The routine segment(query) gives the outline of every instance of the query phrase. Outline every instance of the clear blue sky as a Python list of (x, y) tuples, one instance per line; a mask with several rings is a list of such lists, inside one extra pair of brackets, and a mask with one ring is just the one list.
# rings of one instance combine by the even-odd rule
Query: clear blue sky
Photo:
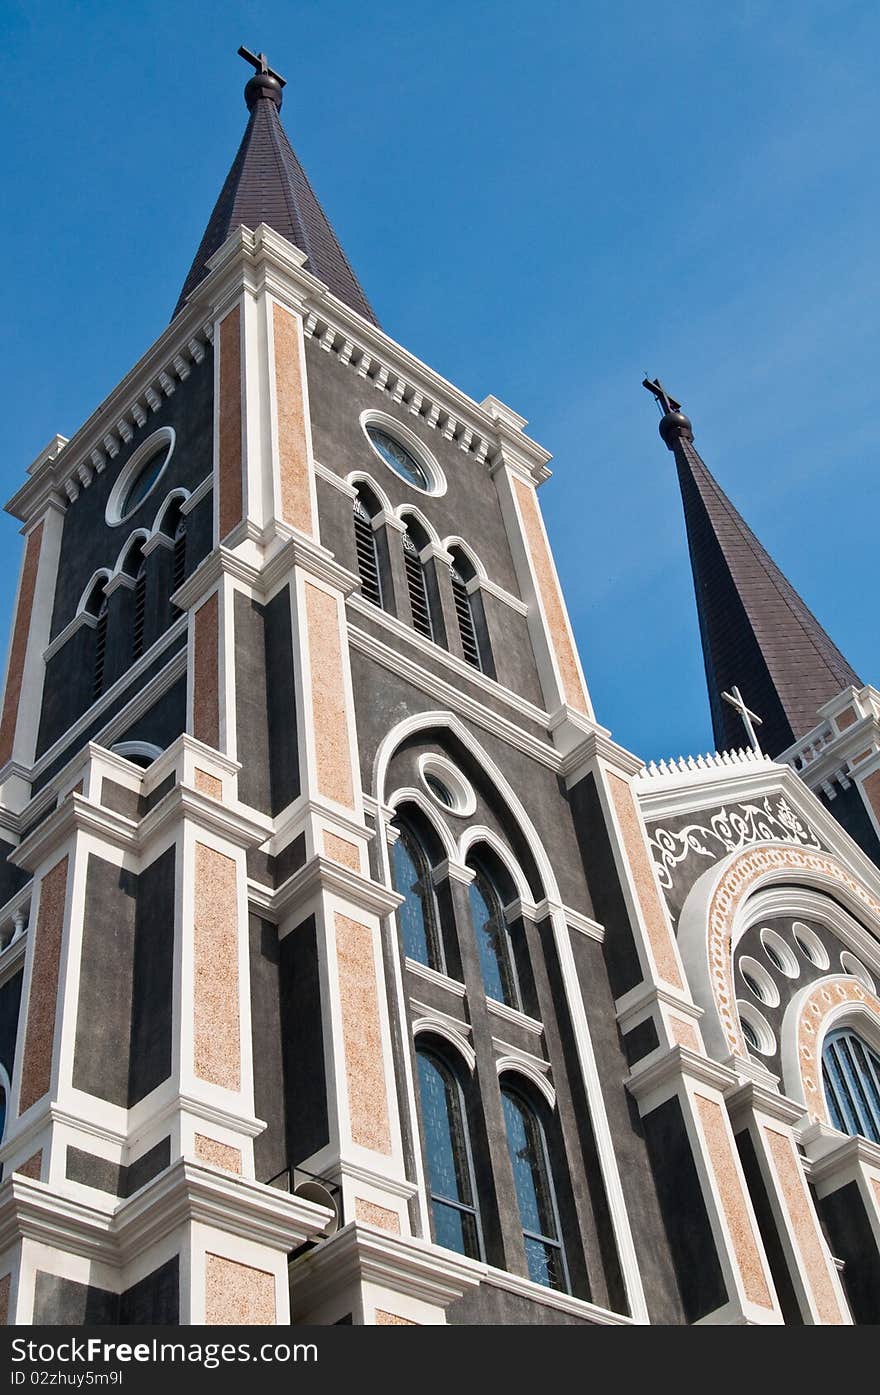
[[(622, 743), (646, 757), (709, 749), (712, 743), (680, 501), (671, 458), (657, 435), (655, 406), (639, 384), (645, 370), (660, 375), (690, 413), (705, 460), (862, 677), (877, 682), (878, 388), (878, 183), (880, 9), (874, 0), (728, 0), (531, 3), (527, 0), (227, 3), (5, 0), (1, 15), (4, 221), (2, 497), (11, 495), (33, 457), (56, 431), (70, 436), (163, 329), (246, 121), (239, 43), (264, 50), (288, 80), (282, 118), (387, 332), (479, 400), (492, 392), (530, 419), (529, 430), (556, 458), (542, 501), (597, 714)], [(7, 625), (20, 555), (15, 523), (4, 520), (0, 612)]]

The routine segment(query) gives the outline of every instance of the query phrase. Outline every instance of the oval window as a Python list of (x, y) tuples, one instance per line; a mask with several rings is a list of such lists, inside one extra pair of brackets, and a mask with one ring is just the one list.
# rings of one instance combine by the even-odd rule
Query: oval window
[(175, 445), (175, 433), (172, 427), (162, 427), (152, 434), (133, 454), (117, 479), (107, 503), (106, 520), (112, 527), (125, 521), (134, 514), (154, 489), (167, 467)]
[(408, 483), (424, 491), (430, 491), (431, 485), (427, 473), (411, 451), (379, 426), (371, 423), (366, 426), (366, 433), (374, 450), (387, 465)]

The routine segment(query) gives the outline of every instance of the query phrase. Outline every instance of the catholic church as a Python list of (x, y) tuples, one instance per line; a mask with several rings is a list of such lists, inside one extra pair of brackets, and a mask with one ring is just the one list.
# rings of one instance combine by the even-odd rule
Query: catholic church
[(25, 539), (0, 716), (0, 1312), (8, 1324), (526, 1325), (869, 1324), (880, 1318), (880, 692), (860, 680), (708, 472), (680, 403), (648, 380), (681, 489), (717, 752), (668, 763), (623, 749), (593, 709), (540, 510), (549, 457), (516, 410), (490, 395), (478, 403), (385, 334), (281, 125), (284, 79), (248, 50), (247, 125), (166, 329), (70, 439), (54, 435), (7, 506)]

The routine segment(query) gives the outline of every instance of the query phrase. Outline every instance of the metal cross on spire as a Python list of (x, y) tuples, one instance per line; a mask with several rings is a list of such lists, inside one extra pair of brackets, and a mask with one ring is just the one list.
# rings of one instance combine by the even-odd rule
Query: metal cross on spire
[(681, 404), (669, 395), (658, 378), (652, 380), (646, 375), (643, 381), (642, 385), (654, 395), (661, 413), (680, 412)]
[(748, 708), (737, 686), (733, 686), (730, 693), (725, 692), (721, 694), (722, 698), (738, 712), (744, 724), (753, 750), (759, 755), (763, 755), (753, 724), (762, 725), (764, 720)]
[(275, 78), (281, 86), (286, 85), (286, 80), (268, 66), (268, 61), (264, 53), (255, 54), (244, 46), (240, 46), (237, 54), (251, 64), (258, 73)]

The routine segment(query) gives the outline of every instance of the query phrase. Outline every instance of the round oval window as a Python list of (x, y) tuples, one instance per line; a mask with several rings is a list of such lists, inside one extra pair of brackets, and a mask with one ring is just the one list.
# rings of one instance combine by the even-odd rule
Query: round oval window
[(172, 427), (160, 427), (137, 449), (121, 472), (111, 492), (106, 509), (106, 521), (111, 526), (116, 526), (125, 521), (139, 508), (154, 489), (162, 476), (171, 458), (175, 444), (175, 433)]
[(121, 502), (120, 512), (123, 518), (133, 512), (143, 501), (153, 488), (164, 468), (168, 449), (163, 445), (145, 464), (130, 484)]
[(426, 472), (411, 451), (377, 425), (368, 424), (365, 429), (373, 448), (388, 466), (409, 483), (422, 490), (429, 491), (432, 486)]

